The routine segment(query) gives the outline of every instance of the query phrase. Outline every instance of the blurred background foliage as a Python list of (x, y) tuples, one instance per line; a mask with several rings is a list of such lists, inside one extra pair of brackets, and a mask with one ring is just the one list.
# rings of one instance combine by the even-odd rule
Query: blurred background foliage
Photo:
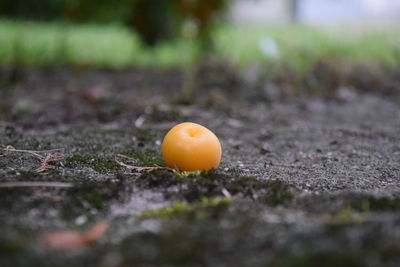
[(213, 57), (241, 66), (249, 64), (275, 65), (288, 66), (295, 71), (306, 71), (322, 60), (332, 62), (357, 64), (372, 62), (387, 66), (398, 66), (400, 62), (400, 35), (395, 26), (382, 29), (365, 31), (357, 27), (348, 27), (328, 30), (296, 24), (287, 24), (279, 26), (259, 25), (241, 25), (230, 23), (228, 17), (232, 1), (222, 0), (121, 0), (117, 1), (97, 0), (15, 0), (11, 1), (0, 1), (0, 64), (24, 64), (33, 65), (70, 64), (121, 67), (130, 65), (156, 67), (182, 66), (197, 61), (207, 53), (213, 52)]
[(145, 44), (152, 46), (163, 40), (169, 40), (178, 37), (183, 33), (188, 32), (184, 27), (190, 23), (193, 27), (192, 33), (203, 45), (208, 46), (210, 41), (210, 28), (214, 21), (227, 7), (226, 0), (122, 0), (116, 1), (100, 0), (14, 0), (12, 1), (0, 1), (0, 16), (38, 21), (63, 21), (75, 23), (94, 23), (126, 25), (137, 33)]

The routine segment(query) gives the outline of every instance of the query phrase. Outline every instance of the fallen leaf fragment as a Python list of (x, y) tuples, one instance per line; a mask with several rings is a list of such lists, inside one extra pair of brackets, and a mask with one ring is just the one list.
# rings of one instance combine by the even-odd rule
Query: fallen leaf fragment
[(109, 226), (109, 224), (105, 221), (103, 221), (98, 223), (84, 233), (84, 240), (87, 245), (90, 245), (94, 243), (104, 235)]
[(42, 244), (46, 247), (50, 249), (62, 250), (83, 247), (91, 246), (104, 235), (109, 226), (108, 222), (104, 221), (101, 221), (88, 230), (84, 232), (74, 231), (69, 230), (61, 231), (56, 231), (46, 232), (41, 235), (40, 239)]
[(69, 249), (79, 247), (81, 247), (85, 245), (84, 239), (82, 236), (82, 234), (76, 231), (60, 231), (56, 232), (49, 232), (45, 233), (41, 236), (41, 240), (44, 245), (48, 248), (55, 249)]
[(41, 161), (41, 166), (34, 171), (38, 173), (43, 172), (47, 170), (56, 167), (48, 163), (53, 162), (60, 161), (64, 159), (62, 156), (54, 155), (50, 153), (47, 153), (46, 157), (42, 158)]

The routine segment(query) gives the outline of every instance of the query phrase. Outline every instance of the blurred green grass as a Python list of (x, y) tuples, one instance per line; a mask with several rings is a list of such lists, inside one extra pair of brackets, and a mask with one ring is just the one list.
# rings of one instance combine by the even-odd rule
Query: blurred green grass
[[(0, 20), (0, 64), (48, 65), (61, 64), (78, 64), (108, 67), (142, 66), (159, 68), (180, 66), (197, 61), (198, 49), (194, 43), (181, 40), (170, 43), (163, 44), (151, 49), (142, 46), (137, 36), (128, 29), (117, 25), (75, 25), (59, 23), (37, 23), (6, 20)], [(303, 26), (277, 27), (252, 27), (225, 25), (217, 28), (214, 33), (216, 50), (215, 56), (220, 59), (228, 61), (235, 65), (259, 64), (276, 63), (298, 70), (305, 70), (320, 60), (328, 60), (338, 62), (349, 62), (354, 64), (370, 62), (390, 67), (400, 65), (400, 33), (393, 28), (388, 28), (363, 32), (352, 29), (327, 31), (314, 29)], [(267, 39), (276, 45), (276, 56), (263, 54), (259, 47), (261, 39)]]
[[(240, 64), (247, 64), (257, 62), (270, 61), (278, 61), (282, 65), (290, 67), (296, 70), (303, 70), (308, 68), (320, 60), (327, 60), (331, 62), (358, 64), (369, 63), (374, 63), (390, 67), (400, 65), (400, 33), (393, 28), (374, 30), (363, 32), (358, 29), (347, 29), (343, 30), (337, 29), (313, 29), (309, 27), (301, 26), (290, 26), (292, 27), (276, 28), (254, 27), (225, 28), (223, 33), (216, 35), (218, 45), (220, 46), (218, 50), (222, 57), (232, 60), (232, 62)], [(276, 43), (278, 54), (278, 58), (268, 57), (263, 54), (259, 48), (259, 43), (261, 38), (268, 38)]]
[(190, 63), (194, 58), (195, 53), (193, 45), (181, 41), (161, 45), (155, 49), (144, 48), (138, 38), (127, 29), (116, 25), (105, 26), (91, 25), (72, 25), (57, 23), (37, 23), (0, 20), (0, 64), (8, 64), (15, 63), (27, 65), (50, 65), (64, 63), (113, 67), (122, 67), (132, 65), (156, 67), (166, 67)]

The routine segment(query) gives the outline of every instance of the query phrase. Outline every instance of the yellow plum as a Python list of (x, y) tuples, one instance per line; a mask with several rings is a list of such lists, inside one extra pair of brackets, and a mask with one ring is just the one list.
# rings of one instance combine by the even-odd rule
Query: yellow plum
[(179, 171), (196, 171), (209, 170), (218, 167), (221, 159), (222, 151), (221, 145), (216, 135), (204, 126), (194, 123), (188, 122), (184, 122), (173, 127), (165, 136), (162, 145), (162, 155), (164, 160), (168, 167), (177, 169)]

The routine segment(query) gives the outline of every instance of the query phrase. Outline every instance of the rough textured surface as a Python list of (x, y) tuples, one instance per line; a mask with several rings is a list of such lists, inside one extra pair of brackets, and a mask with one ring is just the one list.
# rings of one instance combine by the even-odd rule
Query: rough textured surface
[[(400, 261), (400, 113), (398, 92), (389, 97), (375, 93), (362, 94), (343, 89), (342, 98), (326, 100), (316, 97), (301, 97), (289, 103), (278, 102), (250, 101), (257, 92), (248, 92), (246, 87), (226, 73), (217, 77), (205, 76), (202, 92), (190, 107), (172, 104), (179, 95), (181, 76), (179, 71), (152, 72), (137, 70), (114, 71), (50, 70), (25, 70), (17, 83), (3, 85), (0, 92), (0, 147), (33, 150), (62, 149), (53, 153), (65, 159), (53, 163), (54, 168), (41, 173), (34, 172), (42, 164), (37, 156), (26, 152), (0, 151), (0, 266), (129, 266), (178, 265), (205, 266), (398, 266)], [(115, 163), (116, 154), (127, 155), (138, 160), (129, 163), (144, 166), (162, 164), (159, 154), (162, 137), (173, 124), (183, 121), (195, 121), (214, 130), (222, 142), (224, 155), (220, 168), (209, 173), (191, 174), (187, 177), (166, 171), (136, 174)], [(111, 227), (94, 246), (63, 251), (53, 251), (43, 246), (38, 237), (49, 230), (84, 230), (105, 219)], [(70, 182), (72, 187), (37, 186), (19, 187), (19, 182)]]

